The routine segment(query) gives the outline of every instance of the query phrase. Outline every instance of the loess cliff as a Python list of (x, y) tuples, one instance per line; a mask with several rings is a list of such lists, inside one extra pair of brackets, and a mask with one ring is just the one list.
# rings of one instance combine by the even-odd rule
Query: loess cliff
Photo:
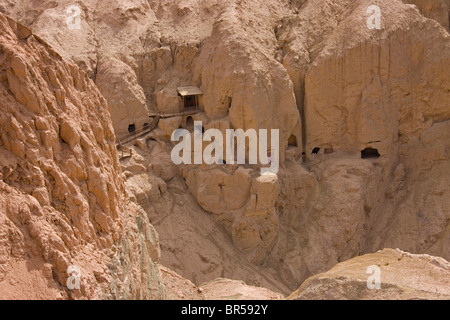
[[(0, 293), (21, 298), (18, 288), (33, 280), (37, 288), (29, 298), (222, 298), (228, 290), (236, 295), (276, 299), (287, 296), (304, 284), (291, 298), (312, 298), (318, 287), (337, 286), (332, 267), (352, 258), (372, 254), (384, 261), (378, 250), (394, 247), (420, 256), (410, 261), (412, 273), (427, 253), (450, 261), (450, 0), (378, 0), (380, 28), (368, 28), (370, 0), (277, 0), (273, 1), (163, 0), (81, 0), (69, 11), (72, 1), (22, 0), (0, 0), (1, 23), (0, 166), (0, 233)], [(279, 129), (281, 165), (277, 175), (261, 176), (259, 165), (175, 165), (171, 159), (171, 133), (178, 128), (189, 128), (193, 121), (202, 121), (204, 129)], [(84, 291), (78, 293), (64, 288), (69, 264), (82, 266)], [(177, 88), (191, 85), (202, 91), (194, 112), (187, 113)], [(348, 281), (339, 289), (343, 297), (361, 283)], [(329, 280), (304, 280), (330, 269)], [(435, 274), (448, 280), (449, 269), (442, 267)], [(129, 133), (137, 129), (145, 133), (131, 138)], [(385, 298), (400, 298), (394, 291)], [(365, 258), (361, 258), (361, 270), (365, 271)], [(403, 251), (386, 251), (391, 256)], [(347, 277), (361, 277), (356, 271)], [(415, 290), (408, 298), (420, 296)], [(437, 298), (449, 296), (446, 290)], [(184, 287), (187, 295), (175, 287)]]
[[(123, 298), (163, 299), (165, 292), (156, 263), (160, 254), (157, 234), (148, 221), (147, 216), (127, 200), (116, 149), (114, 132), (106, 101), (86, 73), (74, 65), (66, 62), (38, 37), (32, 35), (30, 30), (1, 14), (0, 19), (0, 59), (1, 63), (0, 76), (0, 126), (1, 130), (0, 151), (1, 166), (0, 179), (0, 295), (2, 299)], [(67, 291), (68, 268), (72, 265), (79, 266), (83, 281), (81, 290)]]

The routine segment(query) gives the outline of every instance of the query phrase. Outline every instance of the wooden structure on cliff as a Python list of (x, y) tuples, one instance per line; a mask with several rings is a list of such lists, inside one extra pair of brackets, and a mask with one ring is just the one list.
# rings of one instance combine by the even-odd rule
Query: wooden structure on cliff
[(146, 124), (140, 129), (136, 129), (135, 125), (131, 124), (128, 129), (129, 130), (129, 134), (122, 136), (117, 138), (117, 148), (121, 151), (123, 145), (127, 144), (149, 133), (155, 129), (158, 125), (160, 119), (162, 119), (180, 116), (191, 115), (201, 112), (199, 105), (201, 105), (199, 101), (200, 97), (203, 93), (198, 87), (190, 86), (183, 86), (177, 88), (178, 95), (181, 97), (182, 101), (183, 107), (182, 111), (178, 112), (170, 113), (162, 114), (164, 113), (153, 113), (148, 116), (153, 120), (150, 124)]

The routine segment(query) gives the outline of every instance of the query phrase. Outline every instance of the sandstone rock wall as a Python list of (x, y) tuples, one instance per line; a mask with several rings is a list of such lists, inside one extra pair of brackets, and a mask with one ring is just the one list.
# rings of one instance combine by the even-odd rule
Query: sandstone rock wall
[[(271, 255), (273, 265), (282, 259), (287, 262), (282, 275), (292, 274), (293, 279), (304, 278), (309, 272), (316, 273), (326, 265), (330, 266), (364, 252), (372, 252), (382, 247), (398, 247), (412, 252), (429, 253), (448, 258), (448, 210), (440, 206), (446, 203), (448, 189), (436, 181), (448, 180), (448, 144), (442, 142), (448, 134), (449, 104), (448, 40), (449, 36), (442, 26), (422, 16), (415, 7), (397, 2), (379, 2), (382, 14), (381, 30), (369, 30), (366, 26), (368, 2), (334, 1), (307, 2), (296, 16), (288, 17), (279, 24), (279, 38), (286, 54), (283, 63), (292, 75), (305, 78), (293, 83), (297, 101), (303, 101), (299, 108), (304, 116), (303, 138), (307, 172), (302, 167), (288, 166), (298, 179), (282, 178), (281, 198), (277, 207), (280, 218), (280, 238)], [(378, 149), (381, 158), (361, 159), (361, 151), (366, 148)], [(315, 147), (321, 148), (318, 154), (311, 154)]]
[(422, 14), (428, 18), (435, 20), (439, 23), (445, 28), (449, 31), (450, 29), (450, 0), (408, 0), (404, 2), (416, 5)]
[[(251, 177), (248, 170), (241, 168), (233, 172), (218, 168), (210, 175), (208, 170), (201, 170), (188, 167), (178, 168), (171, 161), (169, 152), (171, 148), (167, 144), (153, 139), (151, 134), (135, 142), (132, 156), (122, 158), (120, 162), (124, 174), (129, 177), (126, 183), (126, 188), (131, 200), (143, 208), (148, 215), (150, 221), (158, 231), (161, 250), (161, 264), (169, 267), (183, 277), (189, 279), (197, 286), (217, 278), (244, 279), (251, 285), (268, 288), (276, 292), (287, 294), (292, 290), (282, 281), (277, 268), (256, 265), (252, 262), (260, 263), (274, 245), (278, 230), (272, 222), (264, 218), (276, 219), (274, 212), (267, 210), (267, 202), (264, 206), (264, 199), (274, 201), (277, 193), (264, 186), (277, 185), (277, 180), (265, 183), (256, 182), (257, 177)], [(269, 198), (262, 197), (261, 203), (258, 203), (259, 215), (250, 216), (247, 210), (252, 213), (250, 195), (269, 193)], [(234, 192), (233, 186), (247, 184), (247, 194), (241, 187), (242, 195)], [(262, 224), (268, 231), (266, 239), (260, 239), (259, 232)], [(191, 193), (199, 192), (198, 197), (193, 197)], [(182, 176), (187, 176), (188, 186)], [(232, 202), (239, 198), (241, 202)]]
[[(228, 116), (232, 128), (276, 128), (281, 130), (282, 157), (289, 137), (300, 124), (291, 82), (288, 75), (275, 58), (276, 38), (271, 25), (288, 10), (283, 2), (264, 4), (260, 11), (251, 15), (253, 4), (206, 1), (201, 3), (180, 1), (157, 1), (150, 4), (132, 0), (118, 1), (99, 1), (80, 1), (80, 29), (67, 29), (73, 20), (67, 10), (71, 3), (65, 1), (54, 6), (51, 1), (39, 2), (38, 13), (30, 14), (31, 5), (26, 2), (15, 4), (2, 4), (3, 11), (32, 27), (35, 33), (40, 34), (63, 56), (74, 61), (90, 75), (108, 101), (116, 133), (120, 135), (127, 133), (128, 124), (134, 124), (139, 128), (148, 121), (149, 110), (170, 113), (180, 111), (181, 105), (175, 87), (182, 85), (197, 85), (203, 90), (202, 105), (207, 116), (212, 119)], [(214, 76), (221, 73), (220, 79)], [(265, 63), (255, 64), (257, 60)], [(298, 140), (302, 139), (297, 131)], [(250, 43), (244, 39), (253, 39)]]
[[(0, 19), (0, 79), (1, 83), (0, 144), (1, 168), (0, 172), (1, 260), (0, 297), (5, 298), (110, 298), (114, 297), (155, 298), (164, 297), (164, 287), (160, 282), (158, 266), (159, 248), (157, 235), (148, 222), (148, 218), (127, 202), (116, 149), (114, 131), (105, 100), (87, 74), (74, 65), (68, 63), (25, 27), (1, 14)], [(77, 265), (81, 270), (82, 289), (70, 291), (66, 288), (69, 265)]]

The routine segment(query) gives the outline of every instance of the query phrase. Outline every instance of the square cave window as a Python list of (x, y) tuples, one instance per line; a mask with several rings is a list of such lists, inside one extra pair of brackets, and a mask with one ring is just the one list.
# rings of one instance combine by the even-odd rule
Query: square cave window
[(367, 148), (361, 151), (361, 158), (364, 159), (376, 159), (380, 157), (380, 155), (377, 149), (371, 148)]

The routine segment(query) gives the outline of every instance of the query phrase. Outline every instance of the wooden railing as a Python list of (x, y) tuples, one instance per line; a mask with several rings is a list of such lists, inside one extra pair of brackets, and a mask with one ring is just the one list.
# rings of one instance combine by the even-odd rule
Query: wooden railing
[(157, 127), (158, 123), (161, 118), (168, 118), (178, 116), (191, 115), (202, 111), (197, 108), (189, 108), (182, 112), (168, 114), (164, 114), (158, 113), (150, 114), (149, 118), (154, 118), (151, 124), (140, 129), (138, 129), (126, 135), (117, 138), (117, 146), (118, 148), (123, 145), (131, 142), (139, 138), (152, 131)]
[(193, 108), (186, 108), (185, 111), (175, 113), (165, 114), (158, 113), (150, 114), (150, 117), (158, 116), (161, 118), (168, 118), (177, 116), (181, 116), (193, 114), (198, 113), (203, 111), (196, 107), (191, 107)]
[(160, 119), (160, 118), (161, 117), (157, 116), (153, 119), (153, 122), (147, 126), (145, 126), (142, 128), (134, 131), (126, 135), (119, 138), (117, 138), (117, 145), (118, 147), (133, 141), (154, 130), (157, 126)]

